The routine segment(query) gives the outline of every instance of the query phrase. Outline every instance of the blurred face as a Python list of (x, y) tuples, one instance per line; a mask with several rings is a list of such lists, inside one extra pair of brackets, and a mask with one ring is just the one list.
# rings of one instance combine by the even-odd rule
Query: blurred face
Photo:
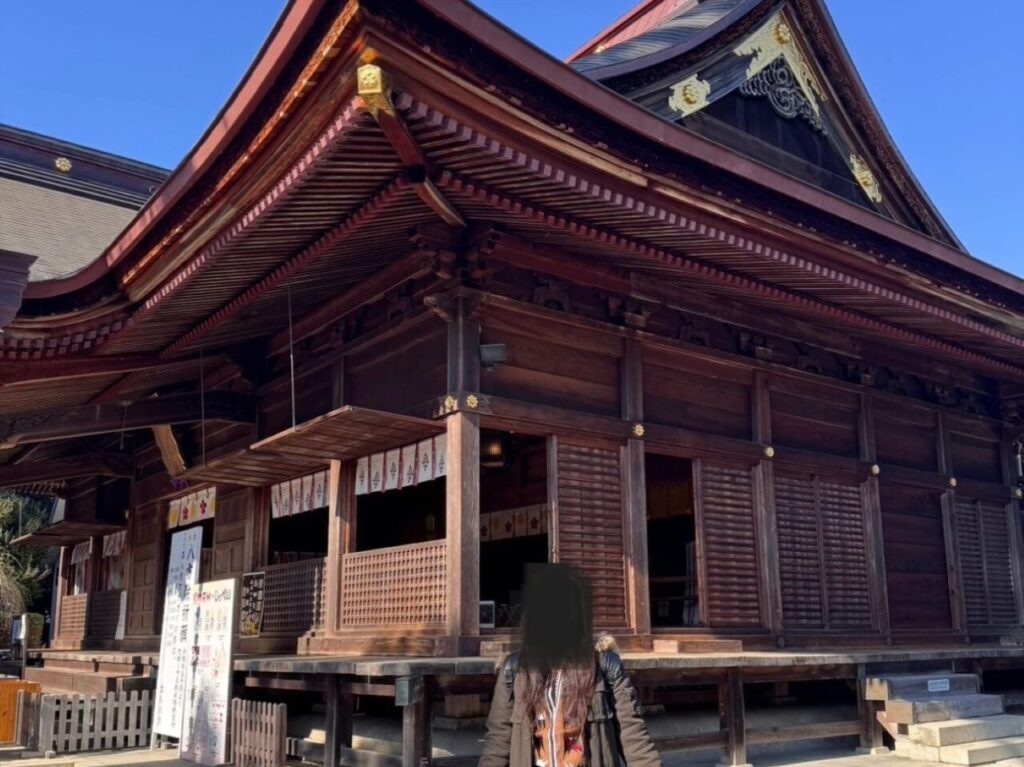
[(565, 565), (545, 564), (530, 567), (527, 572), (523, 625), (522, 648), (524, 660), (539, 668), (552, 668), (574, 661), (582, 661), (591, 654), (592, 629), (590, 624), (589, 589), (581, 575)]

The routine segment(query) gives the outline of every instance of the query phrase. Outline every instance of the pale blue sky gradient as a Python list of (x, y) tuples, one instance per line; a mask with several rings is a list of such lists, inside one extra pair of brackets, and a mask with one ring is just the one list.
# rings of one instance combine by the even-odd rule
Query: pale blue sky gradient
[[(131, 0), (14, 0), (0, 3), (0, 122), (168, 167), (176, 165), (209, 124), (242, 76), (284, 5), (284, 0), (178, 0), (169, 3)], [(960, 0), (827, 0), (836, 24), (892, 135), (929, 195), (972, 254), (1017, 274), (1024, 273), (1024, 247), (1018, 226), (1024, 216), (1024, 113), (1020, 93), (1020, 29), (1024, 27), (1024, 2), (1001, 0), (965, 4)], [(480, 0), (482, 8), (557, 57), (565, 57), (633, 4), (633, 0)]]

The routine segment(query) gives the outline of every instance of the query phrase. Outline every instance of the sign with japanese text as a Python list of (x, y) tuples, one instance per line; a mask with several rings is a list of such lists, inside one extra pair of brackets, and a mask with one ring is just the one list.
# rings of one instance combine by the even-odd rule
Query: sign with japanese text
[(264, 605), (265, 572), (251, 572), (243, 575), (240, 613), (239, 636), (244, 637), (256, 637), (260, 635)]
[(189, 677), (185, 704), (186, 716), (181, 742), (181, 758), (202, 765), (221, 765), (227, 761), (227, 741), (232, 679), (232, 649), (234, 629), (235, 579), (201, 583), (193, 595), (193, 614)]
[(153, 730), (155, 734), (177, 738), (181, 737), (185, 697), (191, 650), (191, 628), (193, 595), (198, 582), (202, 539), (202, 527), (195, 527), (175, 533), (172, 537), (166, 585), (160, 649), (159, 671), (154, 701), (154, 719)]

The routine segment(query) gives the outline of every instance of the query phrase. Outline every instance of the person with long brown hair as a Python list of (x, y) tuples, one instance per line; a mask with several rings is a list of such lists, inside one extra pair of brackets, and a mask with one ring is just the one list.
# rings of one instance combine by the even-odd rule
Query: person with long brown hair
[(586, 581), (578, 572), (565, 565), (530, 565), (527, 574), (519, 651), (508, 656), (499, 666), (480, 767), (620, 767), (661, 767), (661, 762), (642, 717), (640, 702), (609, 636), (594, 641), (590, 617), (590, 595)]

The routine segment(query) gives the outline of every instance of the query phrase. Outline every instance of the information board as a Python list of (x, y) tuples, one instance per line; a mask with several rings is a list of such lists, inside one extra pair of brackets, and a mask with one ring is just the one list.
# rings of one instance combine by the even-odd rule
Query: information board
[(232, 680), (232, 650), (234, 630), (235, 594), (235, 579), (228, 579), (200, 584), (194, 595), (194, 614), (191, 655), (186, 701), (186, 718), (181, 743), (181, 757), (187, 761), (209, 766), (225, 764), (227, 757), (227, 740)]
[(193, 596), (198, 582), (202, 537), (202, 528), (196, 527), (176, 533), (172, 536), (168, 568), (161, 636), (159, 668), (154, 704), (153, 734), (176, 738), (181, 737), (185, 698), (191, 655), (191, 645)]
[(242, 578), (242, 591), (240, 603), (239, 637), (258, 637), (261, 630), (264, 602), (265, 572), (253, 572), (244, 574)]

